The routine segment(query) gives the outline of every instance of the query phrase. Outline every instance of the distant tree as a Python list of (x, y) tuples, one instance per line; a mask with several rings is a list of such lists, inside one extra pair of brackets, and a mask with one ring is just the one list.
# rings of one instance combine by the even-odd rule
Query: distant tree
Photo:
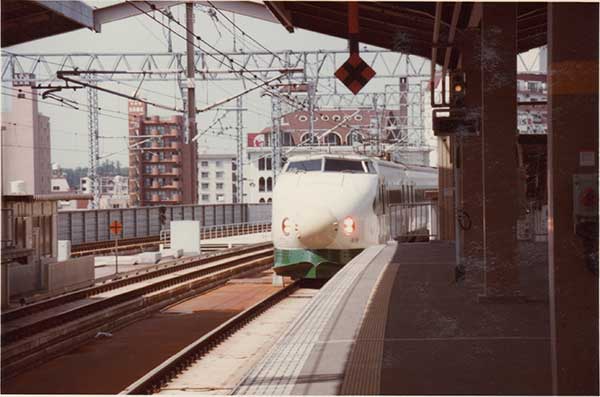
[[(128, 167), (121, 167), (120, 160), (115, 162), (105, 159), (98, 167), (98, 172), (99, 176), (114, 176), (118, 175), (123, 176), (128, 176)], [(75, 168), (63, 168), (62, 170), (71, 188), (78, 190), (80, 186), (80, 178), (88, 176), (88, 167), (77, 167)]]

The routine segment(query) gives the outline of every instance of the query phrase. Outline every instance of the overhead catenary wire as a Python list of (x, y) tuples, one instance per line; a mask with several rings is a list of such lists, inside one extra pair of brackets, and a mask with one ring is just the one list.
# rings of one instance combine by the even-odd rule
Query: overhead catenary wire
[[(227, 59), (229, 62), (238, 66), (243, 70), (251, 74), (252, 77), (264, 84), (265, 82), (257, 75), (251, 71), (250, 71), (242, 64), (236, 61), (232, 58), (228, 56), (197, 35), (194, 34), (195, 38), (206, 45), (211, 49)], [(275, 89), (269, 90), (270, 94), (275, 96), (285, 101), (298, 110), (303, 110), (308, 111), (307, 105), (299, 102), (289, 95), (282, 94)], [(153, 4), (146, 1), (146, 2), (151, 8), (168, 17), (187, 32), (191, 32), (193, 34), (187, 27), (181, 23), (154, 6)], [(155, 18), (146, 11), (142, 9), (129, 0), (125, 1), (154, 21), (166, 27), (161, 21)], [(169, 27), (167, 27), (170, 30), (179, 37), (188, 42), (187, 37), (178, 33)], [(210, 53), (205, 53), (214, 59), (218, 62), (222, 62), (216, 56)], [(191, 44), (200, 50), (203, 50), (196, 43), (192, 42)], [(228, 66), (230, 70), (234, 70), (232, 66)], [(322, 115), (319, 111), (315, 111), (315, 113)], [(253, 84), (257, 85), (258, 83), (252, 81)], [(352, 127), (346, 124), (345, 126), (350, 128)]]
[[(5, 50), (2, 50), (2, 52), (10, 55), (16, 57), (20, 57), (36, 61), (37, 63), (41, 62), (49, 65), (53, 65), (63, 67), (67, 66), (61, 63), (50, 61), (46, 59), (42, 59), (22, 54), (19, 54)], [(167, 97), (173, 99), (177, 99), (177, 97), (172, 95), (166, 94), (166, 93), (141, 87), (139, 91), (146, 91), (155, 94)], [(118, 80), (112, 78), (108, 80), (109, 82), (127, 86), (131, 88), (135, 88), (134, 86), (130, 85)]]
[[(195, 38), (206, 45), (211, 49), (227, 59), (229, 62), (238, 66), (243, 70), (250, 74), (255, 79), (265, 84), (266, 82), (261, 79), (258, 75), (253, 72), (248, 70), (244, 65), (236, 61), (222, 52), (200, 37), (194, 34)], [(129, 0), (126, 2), (143, 13), (151, 19), (160, 24), (165, 26), (162, 22), (155, 18), (146, 11), (142, 9)], [(299, 103), (288, 95), (284, 95), (274, 92), (273, 94), (280, 98), (298, 105), (302, 108), (306, 107), (303, 104)], [(170, 16), (167, 16), (187, 32), (192, 32), (184, 25)], [(187, 38), (172, 29), (168, 27), (171, 31), (179, 37), (188, 42)], [(162, 10), (158, 9), (152, 4), (147, 2), (151, 8), (156, 10), (164, 15), (166, 15)], [(216, 56), (210, 53), (205, 53), (214, 59), (218, 62), (222, 62)], [(196, 44), (197, 43), (191, 42), (192, 45), (200, 50), (203, 49)], [(228, 66), (230, 70), (235, 71), (232, 66)], [(253, 84), (258, 85), (258, 83), (252, 81)]]
[[(86, 133), (78, 132), (52, 127), (52, 132), (62, 133), (63, 134), (77, 136), (84, 136), (86, 137), (90, 134)], [(2, 123), (10, 126), (23, 127), (35, 127), (35, 126), (27, 124), (14, 122), (10, 121), (4, 121)], [(128, 139), (131, 137), (125, 136), (104, 136), (102, 135), (98, 137), (101, 139)]]
[[(286, 61), (277, 54), (268, 48), (257, 40), (250, 34), (241, 28), (222, 11), (215, 6), (211, 1), (208, 1), (209, 5), (215, 9), (219, 13), (236, 29), (242, 33), (243, 37), (247, 37), (261, 48), (266, 51), (274, 57), (278, 59), (286, 65)], [(329, 87), (320, 85), (332, 94), (337, 94)], [(316, 81), (317, 85), (322, 84), (317, 79)], [(297, 57), (300, 59), (300, 55), (298, 53)], [(229, 29), (227, 30), (233, 34)], [(222, 25), (225, 27), (225, 24)]]
[[(64, 105), (60, 105), (55, 103), (51, 103), (45, 102), (44, 104), (60, 108), (67, 110), (77, 111), (85, 113), (88, 113), (88, 110), (80, 109), (76, 109), (69, 107), (65, 107)], [(103, 113), (105, 112), (98, 111), (100, 115), (107, 117), (116, 119), (121, 120), (128, 121), (128, 118), (119, 117), (114, 115)], [(5, 92), (2, 92), (2, 96), (3, 95), (23, 100), (34, 101), (33, 99), (29, 98), (22, 98), (17, 95)], [(89, 109), (89, 106), (81, 103), (77, 101), (77, 105), (85, 107)]]

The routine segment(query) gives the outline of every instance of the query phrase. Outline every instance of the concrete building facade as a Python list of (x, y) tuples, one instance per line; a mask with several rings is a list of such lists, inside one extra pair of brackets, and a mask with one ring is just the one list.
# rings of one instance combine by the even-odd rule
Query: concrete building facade
[(182, 116), (174, 116), (162, 119), (157, 116), (148, 117), (146, 105), (136, 101), (129, 101), (129, 135), (130, 139), (129, 160), (129, 202), (131, 206), (175, 205), (180, 204), (195, 204), (198, 200), (197, 175), (197, 146), (195, 142), (185, 143), (183, 133), (184, 128)]
[[(129, 207), (128, 178), (120, 175), (116, 175), (114, 176), (102, 176), (98, 178), (99, 184), (100, 198), (99, 207), (100, 209), (123, 208)], [(86, 194), (90, 194), (91, 181), (89, 177), (82, 177), (80, 180), (80, 192)]]
[(2, 112), (1, 130), (2, 164), (2, 188), (4, 192), (11, 192), (11, 182), (24, 181), (24, 194), (50, 194), (51, 179), (50, 121), (48, 117), (38, 113), (37, 92), (29, 87), (22, 87), (17, 98), (11, 98), (11, 108), (9, 112)]
[(199, 163), (199, 192), (200, 204), (213, 204), (236, 203), (237, 186), (235, 185), (236, 177), (236, 156), (232, 154), (200, 154), (198, 159)]

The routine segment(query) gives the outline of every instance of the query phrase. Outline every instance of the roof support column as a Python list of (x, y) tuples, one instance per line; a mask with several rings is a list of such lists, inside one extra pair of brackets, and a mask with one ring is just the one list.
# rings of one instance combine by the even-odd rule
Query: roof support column
[[(461, 191), (463, 215), (463, 254), (466, 270), (469, 274), (471, 270), (481, 269), (483, 258), (483, 191), (482, 168), (482, 134), (475, 136), (467, 136), (462, 139), (462, 151), (461, 156), (462, 174)], [(466, 33), (461, 47), (462, 61), (462, 69), (465, 73), (468, 87), (466, 93), (465, 104), (469, 113), (479, 117), (481, 113), (482, 92), (481, 87), (481, 41), (479, 29), (474, 28)]]
[[(591, 174), (597, 190), (598, 140), (598, 4), (588, 3), (549, 3), (548, 8), (548, 98), (549, 126), (548, 130), (549, 276), (553, 390), (554, 394), (598, 394), (598, 276), (588, 269), (587, 261), (591, 259), (585, 245), (595, 238), (596, 245), (598, 236), (576, 236), (574, 220), (573, 174)], [(586, 158), (585, 153), (593, 152), (593, 159)], [(598, 248), (595, 244), (596, 256)]]
[(494, 299), (518, 295), (518, 276), (516, 224), (518, 214), (517, 197), (517, 108), (516, 87), (517, 55), (517, 3), (482, 3), (482, 31), (481, 35), (482, 69), (482, 137), (483, 153), (482, 160), (483, 182), (483, 245), (484, 284), (483, 299)]

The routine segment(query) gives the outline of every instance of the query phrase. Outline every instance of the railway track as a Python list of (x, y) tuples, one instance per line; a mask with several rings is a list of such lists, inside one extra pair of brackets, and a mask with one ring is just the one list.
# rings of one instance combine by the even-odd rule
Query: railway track
[(188, 258), (150, 272), (137, 275), (30, 305), (30, 306), (4, 313), (2, 317), (2, 378), (7, 377), (26, 367), (47, 359), (75, 346), (99, 332), (118, 328), (139, 319), (178, 301), (223, 284), (233, 277), (269, 267), (272, 262), (272, 248), (267, 243), (244, 249), (232, 250), (224, 254), (198, 258)]
[[(76, 257), (91, 255), (97, 255), (114, 253), (115, 249), (115, 240), (100, 241), (77, 244), (72, 246), (71, 256)], [(217, 230), (205, 230), (201, 232), (201, 239), (207, 239), (228, 237), (256, 233), (256, 230), (262, 230), (266, 232), (270, 231), (270, 224), (255, 225), (255, 228), (244, 228), (236, 226), (227, 227)], [(118, 252), (127, 252), (135, 250), (140, 250), (158, 247), (161, 242), (160, 235), (152, 236), (132, 238), (119, 240)]]
[[(8, 322), (27, 316), (58, 306), (71, 302), (87, 298), (128, 285), (147, 280), (175, 272), (185, 270), (192, 267), (207, 264), (213, 261), (229, 258), (238, 255), (263, 250), (272, 246), (270, 242), (234, 248), (204, 257), (193, 257), (176, 260), (160, 265), (152, 269), (146, 270), (141, 270), (135, 274), (125, 274), (124, 278), (97, 285), (33, 303), (11, 310), (3, 311), (0, 317), (1, 322), (5, 327)], [(4, 338), (2, 338), (2, 344), (4, 344)]]
[(297, 281), (292, 283), (227, 321), (209, 333), (203, 336), (176, 354), (125, 389), (119, 394), (138, 395), (156, 394), (164, 386), (199, 360), (226, 339), (271, 307), (286, 298), (300, 287), (302, 281)]

